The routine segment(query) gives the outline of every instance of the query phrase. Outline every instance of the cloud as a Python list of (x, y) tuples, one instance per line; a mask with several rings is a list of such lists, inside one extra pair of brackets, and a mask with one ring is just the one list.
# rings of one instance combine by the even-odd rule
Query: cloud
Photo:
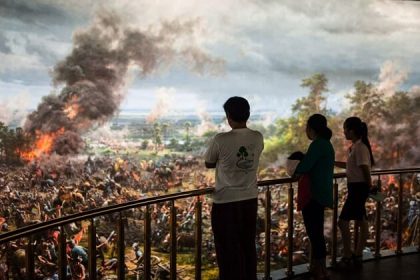
[[(13, 50), (12, 54), (24, 57), (47, 69), (67, 55), (73, 32), (86, 25), (94, 12), (101, 8), (111, 10), (126, 19), (128, 25), (145, 28), (151, 24), (178, 19), (194, 20), (198, 27), (191, 37), (191, 41), (214, 57), (223, 57), (227, 63), (224, 76), (216, 77), (192, 75), (183, 69), (184, 64), (166, 72), (159, 72), (147, 79), (134, 81), (132, 88), (138, 90), (142, 88), (173, 87), (179, 92), (190, 92), (208, 101), (208, 104), (220, 103), (233, 94), (249, 96), (261, 96), (267, 106), (287, 106), (306, 93), (300, 86), (301, 79), (317, 72), (325, 73), (331, 82), (331, 90), (339, 92), (351, 88), (355, 80), (376, 81), (379, 69), (386, 60), (399, 61), (401, 66), (414, 70), (402, 86), (420, 84), (417, 66), (420, 62), (420, 4), (407, 1), (356, 0), (352, 1), (327, 0), (278, 1), (272, 0), (216, 0), (212, 1), (178, 0), (155, 1), (143, 0), (98, 1), (60, 0), (20, 0), (16, 1), (4, 1), (0, 6), (0, 39), (6, 35), (5, 31), (19, 33), (22, 38), (18, 45), (27, 53), (19, 53), (9, 44), (0, 43), (0, 51), (4, 55)], [(46, 84), (50, 83), (47, 73), (41, 75), (37, 69), (17, 63), (12, 70), (10, 65), (0, 75), (1, 80), (23, 79), (30, 83), (41, 80)]]
[(313, 29), (326, 32), (333, 35), (358, 34), (386, 36), (394, 32), (399, 32), (410, 29), (415, 29), (413, 25), (420, 25), (420, 11), (418, 5), (411, 5), (397, 1), (386, 0), (386, 1), (359, 0), (349, 1), (332, 0), (326, 1), (313, 1), (309, 0), (297, 1), (288, 0), (280, 3), (291, 12), (292, 17), (304, 22), (310, 22)]
[(26, 55), (8, 54), (0, 53), (0, 61), (2, 61), (0, 65), (0, 74), (6, 73), (10, 71), (14, 72), (18, 71), (27, 70), (35, 71), (41, 69), (45, 71), (45, 68), (39, 60), (39, 57), (31, 55), (32, 56)]
[(26, 0), (2, 0), (0, 3), (0, 16), (7, 18), (17, 18), (21, 21), (33, 25), (45, 25), (41, 22), (48, 21), (59, 22), (69, 18), (69, 14), (65, 10), (58, 7), (54, 5), (52, 5), (52, 1)]

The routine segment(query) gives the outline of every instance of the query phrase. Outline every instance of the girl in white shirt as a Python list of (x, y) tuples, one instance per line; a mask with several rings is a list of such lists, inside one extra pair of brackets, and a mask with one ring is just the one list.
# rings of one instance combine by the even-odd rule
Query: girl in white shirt
[[(371, 166), (375, 164), (370, 143), (368, 137), (368, 131), (366, 123), (362, 122), (360, 118), (356, 117), (351, 117), (346, 119), (343, 126), (346, 139), (352, 141), (352, 145), (349, 150), (347, 162), (336, 162), (335, 165), (346, 169), (348, 192), (346, 200), (341, 212), (338, 223), (341, 231), (343, 246), (343, 256), (341, 262), (346, 265), (352, 261), (356, 264), (361, 264), (363, 252), (368, 235), (368, 227), (365, 204), (372, 186), (371, 175)], [(351, 220), (355, 220), (355, 230), (360, 230), (360, 235), (357, 243), (355, 252), (351, 252), (351, 238), (349, 224)]]

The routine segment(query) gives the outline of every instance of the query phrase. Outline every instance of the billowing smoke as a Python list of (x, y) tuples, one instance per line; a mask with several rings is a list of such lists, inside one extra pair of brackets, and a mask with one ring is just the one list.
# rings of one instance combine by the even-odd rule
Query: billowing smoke
[(393, 95), (400, 86), (407, 80), (408, 76), (408, 71), (402, 69), (394, 62), (390, 61), (386, 61), (382, 66), (380, 70), (379, 78), (379, 82), (377, 86), (378, 90), (383, 93), (385, 97), (389, 97)]
[[(378, 139), (379, 149), (385, 148), (389, 151), (382, 151), (383, 154), (390, 154), (389, 158), (385, 158), (387, 162), (382, 164), (390, 166), (397, 167), (410, 166), (414, 164), (418, 164), (420, 159), (420, 150), (417, 144), (420, 134), (420, 124), (418, 110), (415, 109), (418, 105), (420, 94), (420, 86), (416, 85), (412, 86), (407, 92), (408, 99), (402, 104), (396, 103), (403, 95), (398, 91), (405, 92), (400, 88), (408, 78), (408, 72), (395, 62), (387, 61), (381, 66), (379, 78), (375, 88), (383, 95), (383, 100), (388, 103), (389, 108), (383, 119), (374, 120), (375, 126), (380, 127), (380, 131), (389, 133), (383, 134), (389, 136), (382, 139)], [(399, 106), (403, 106), (404, 113)]]
[(410, 97), (415, 98), (420, 97), (420, 86), (418, 85), (414, 85), (416, 86), (411, 87), (409, 91), (409, 93)]
[(203, 106), (199, 106), (197, 110), (197, 114), (200, 119), (200, 124), (197, 126), (196, 133), (199, 137), (203, 135), (207, 132), (214, 131), (218, 131), (217, 125), (213, 122), (211, 115), (207, 112), (205, 107)]
[(18, 95), (9, 99), (4, 100), (0, 102), (0, 107), (2, 108), (0, 111), (0, 122), (1, 122), (7, 125), (15, 124), (20, 126), (25, 117), (27, 113), (27, 108), (29, 107), (29, 103), (28, 96), (22, 93)]
[(224, 64), (223, 60), (211, 58), (197, 47), (190, 38), (195, 32), (196, 21), (176, 21), (162, 23), (160, 27), (151, 27), (145, 30), (141, 30), (124, 24), (119, 17), (112, 13), (103, 12), (96, 17), (91, 26), (74, 34), (74, 47), (71, 53), (66, 59), (55, 66), (52, 73), (55, 86), (63, 86), (60, 94), (45, 96), (35, 111), (28, 116), (24, 128), (28, 132), (34, 135), (53, 132), (56, 136), (52, 150), (59, 154), (71, 154), (78, 153), (83, 146), (81, 135), (87, 131), (94, 125), (101, 124), (109, 120), (117, 111), (124, 96), (127, 72), (131, 66), (140, 68), (140, 75), (144, 77), (177, 62), (183, 62), (191, 71), (195, 71), (201, 74), (209, 72), (211, 73), (222, 69)]
[(157, 101), (152, 109), (146, 119), (148, 123), (152, 123), (154, 122), (158, 119), (166, 115), (170, 112), (171, 108), (171, 104), (175, 104), (172, 102), (174, 102), (173, 97), (175, 93), (175, 89), (173, 88), (164, 88), (164, 87), (158, 89), (156, 94), (157, 96)]
[(91, 129), (86, 135), (89, 139), (93, 139), (98, 142), (105, 143), (112, 143), (110, 142), (120, 143), (120, 144), (125, 141), (129, 134), (129, 130), (126, 126), (122, 129), (116, 130), (112, 130), (111, 125), (110, 123), (107, 123), (102, 126), (95, 129)]

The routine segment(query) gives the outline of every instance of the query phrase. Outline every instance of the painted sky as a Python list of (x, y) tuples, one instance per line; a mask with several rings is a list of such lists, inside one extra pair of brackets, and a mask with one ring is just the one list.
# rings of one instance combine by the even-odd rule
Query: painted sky
[(72, 38), (77, 30), (86, 29), (100, 11), (111, 11), (121, 17), (126, 24), (143, 29), (152, 28), (165, 21), (190, 20), (197, 22), (192, 42), (209, 55), (225, 62), (223, 71), (216, 73), (196, 73), (189, 71), (181, 64), (161, 69), (146, 77), (140, 77), (134, 68), (130, 71), (125, 99), (122, 103), (122, 109), (134, 109), (153, 110), (162, 98), (169, 99), (167, 110), (174, 111), (220, 110), (223, 103), (229, 96), (238, 95), (248, 97), (254, 110), (274, 111), (279, 116), (290, 115), (290, 107), (297, 98), (306, 94), (307, 90), (300, 87), (301, 79), (317, 72), (325, 73), (329, 80), (328, 107), (338, 110), (342, 107), (344, 95), (350, 91), (354, 82), (359, 79), (377, 83), (389, 72), (397, 89), (410, 90), (420, 82), (420, 1), (374, 1), (362, 0), (346, 1), (306, 0), (297, 1), (259, 0), (205, 0), (161, 1), (101, 0), (0, 0), (0, 103), (1, 107), (0, 120), (11, 119), (10, 113), (15, 117), (24, 116), (27, 109), (35, 108), (43, 96), (59, 90), (52, 85), (51, 69), (69, 54), (73, 47)]

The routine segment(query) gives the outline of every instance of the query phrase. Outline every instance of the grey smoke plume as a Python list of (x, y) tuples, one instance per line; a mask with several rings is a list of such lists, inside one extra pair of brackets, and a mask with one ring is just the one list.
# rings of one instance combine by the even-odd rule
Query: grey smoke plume
[(394, 94), (401, 85), (407, 80), (408, 76), (408, 72), (400, 67), (397, 62), (390, 61), (386, 61), (381, 67), (379, 77), (379, 82), (377, 86), (378, 90), (384, 94), (384, 96), (388, 98)]
[(54, 151), (60, 154), (71, 154), (78, 153), (83, 146), (81, 135), (94, 125), (101, 124), (110, 119), (118, 109), (124, 96), (124, 89), (127, 71), (131, 65), (139, 68), (141, 76), (145, 77), (160, 69), (164, 69), (175, 63), (182, 62), (191, 70), (201, 74), (209, 72), (213, 73), (224, 68), (224, 60), (212, 58), (195, 46), (191, 38), (194, 33), (196, 21), (176, 21), (163, 23), (159, 28), (151, 27), (146, 30), (141, 30), (125, 25), (117, 15), (107, 12), (102, 12), (87, 29), (76, 32), (74, 36), (74, 47), (71, 53), (66, 59), (55, 66), (52, 73), (55, 86), (65, 85), (59, 95), (46, 96), (35, 111), (28, 116), (24, 127), (26, 131), (35, 135), (36, 132), (47, 133), (54, 133), (64, 128), (65, 133), (59, 133), (54, 144)]
[(27, 93), (22, 93), (18, 95), (1, 101), (0, 102), (0, 121), (7, 125), (16, 124), (21, 126), (24, 119), (27, 113), (27, 109), (29, 105), (29, 99)]

